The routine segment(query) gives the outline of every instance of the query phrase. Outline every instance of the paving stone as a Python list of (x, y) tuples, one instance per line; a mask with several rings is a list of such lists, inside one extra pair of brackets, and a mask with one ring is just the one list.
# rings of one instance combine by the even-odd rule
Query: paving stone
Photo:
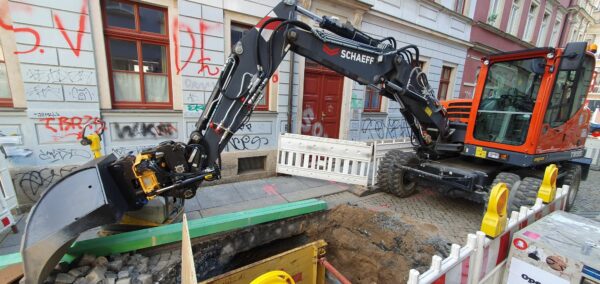
[(72, 283), (77, 284), (85, 284), (89, 283), (84, 277), (80, 277), (78, 278)]
[(84, 271), (83, 273), (80, 266), (79, 268), (74, 268), (68, 271), (68, 274), (72, 275), (74, 277), (79, 277), (83, 275), (84, 275)]
[(293, 192), (302, 190), (310, 188), (310, 187), (304, 184), (297, 179), (293, 177), (289, 176), (290, 177), (279, 177), (266, 181), (266, 185), (271, 185), (275, 191), (281, 194)]
[(117, 278), (120, 278), (118, 279), (129, 277), (130, 273), (128, 269), (124, 270), (122, 270), (118, 272)]
[(78, 264), (78, 266), (86, 266), (93, 265), (96, 259), (96, 256), (94, 255), (88, 254), (84, 254), (80, 260)]
[(98, 265), (100, 266), (96, 266), (86, 275), (85, 279), (90, 283), (94, 283), (93, 284), (97, 283), (101, 281), (105, 278), (105, 274), (107, 269), (105, 266), (102, 266)]
[(121, 259), (117, 259), (108, 263), (107, 266), (110, 270), (117, 272), (120, 271), (123, 266), (123, 260)]
[(129, 277), (125, 277), (127, 278), (121, 278), (117, 279), (116, 284), (130, 284), (131, 282), (131, 278)]
[(166, 268), (168, 264), (168, 260), (160, 260), (156, 265), (151, 268), (152, 273), (156, 273), (161, 271)]
[(137, 279), (136, 279), (139, 284), (152, 284), (152, 275), (150, 274), (142, 274), (138, 276)]
[(60, 273), (56, 275), (55, 283), (60, 284), (69, 284), (73, 283), (76, 279), (75, 277), (67, 273)]
[(316, 179), (311, 178), (294, 176), (295, 180), (296, 179), (307, 186), (311, 188), (313, 187), (317, 187), (329, 184), (329, 181), (324, 180)]
[(98, 256), (100, 257), (97, 257), (95, 261), (95, 265), (106, 266), (108, 262), (108, 259), (107, 258), (103, 256)]

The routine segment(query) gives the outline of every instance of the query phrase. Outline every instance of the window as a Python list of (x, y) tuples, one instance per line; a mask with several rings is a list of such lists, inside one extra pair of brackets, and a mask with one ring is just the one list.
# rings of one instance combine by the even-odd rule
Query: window
[(516, 35), (518, 31), (520, 16), (520, 7), (521, 3), (520, 2), (524, 0), (513, 0), (510, 11), (508, 23), (506, 31), (511, 34)]
[(107, 0), (103, 4), (104, 30), (109, 70), (111, 78), (111, 92), (114, 108), (172, 108), (172, 97), (170, 88), (169, 41), (167, 25), (167, 13), (165, 9), (132, 2)]
[(545, 11), (544, 15), (543, 16), (541, 25), (539, 33), (537, 40), (537, 46), (544, 46), (546, 41), (546, 36), (547, 36), (550, 13), (549, 11)]
[(490, 0), (490, 7), (488, 16), (487, 20), (488, 24), (490, 24), (496, 27), (498, 27), (501, 21), (501, 17), (502, 9), (505, 3), (501, 0)]
[(443, 66), (439, 85), (438, 92), (437, 96), (438, 100), (443, 100), (447, 99), (448, 94), (450, 85), (450, 81), (452, 73), (453, 67)]
[(6, 66), (2, 49), (0, 45), (0, 107), (13, 107), (11, 93), (8, 78)]
[(549, 44), (550, 46), (554, 46), (554, 47), (558, 46), (559, 36), (558, 36), (560, 32), (561, 28), (561, 18), (558, 17), (558, 15), (552, 31), (551, 38)]
[(544, 72), (546, 58), (531, 58), (493, 63), (488, 69), (487, 77), (485, 81), (484, 89), (478, 109), (474, 133), (474, 137), (479, 140), (512, 145), (521, 145), (525, 142), (531, 117)]
[(458, 13), (463, 14), (464, 10), (465, 2), (465, 0), (456, 0), (454, 6), (454, 11)]
[(576, 71), (559, 71), (556, 78), (553, 91), (546, 112), (544, 119), (544, 123), (548, 123), (552, 127), (556, 127), (561, 125), (574, 116), (576, 112), (580, 109), (585, 101), (586, 95), (592, 80), (593, 69), (594, 65), (594, 59), (586, 55), (583, 67)]
[(367, 85), (365, 91), (364, 107), (363, 110), (365, 112), (380, 112), (381, 108), (382, 96), (379, 95), (379, 89), (380, 88), (369, 85)]
[[(241, 23), (231, 22), (230, 35), (230, 42), (231, 50), (233, 50), (234, 45), (244, 36), (246, 32), (254, 27), (253, 25), (243, 24)], [(268, 105), (269, 99), (269, 85), (271, 84), (266, 84), (266, 90), (264, 90), (264, 95), (258, 103), (255, 109), (259, 111), (267, 111), (269, 107)]]
[(535, 27), (536, 23), (539, 5), (538, 3), (532, 2), (528, 13), (527, 16), (524, 33), (524, 40), (528, 42), (531, 41)]

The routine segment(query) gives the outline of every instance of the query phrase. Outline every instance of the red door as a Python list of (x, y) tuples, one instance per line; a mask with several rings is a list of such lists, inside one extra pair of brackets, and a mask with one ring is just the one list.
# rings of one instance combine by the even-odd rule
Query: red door
[(301, 133), (305, 135), (333, 138), (339, 138), (339, 133), (341, 106), (344, 77), (315, 63), (307, 60), (306, 64), (304, 80), (304, 89), (302, 109), (302, 118)]

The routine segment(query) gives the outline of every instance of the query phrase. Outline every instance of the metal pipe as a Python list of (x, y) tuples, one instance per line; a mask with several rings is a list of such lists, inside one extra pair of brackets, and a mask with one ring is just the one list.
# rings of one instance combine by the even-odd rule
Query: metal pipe
[(293, 101), (293, 94), (294, 72), (294, 64), (295, 66), (294, 52), (290, 52), (290, 62), (288, 86), (288, 103), (287, 124), (287, 133), (293, 133), (292, 130), (292, 115), (293, 105), (292, 107)]
[(351, 282), (342, 274), (330, 263), (324, 258), (322, 258), (318, 261), (322, 264), (323, 264), (327, 271), (328, 271), (339, 281), (343, 284), (351, 284)]
[(323, 21), (322, 17), (314, 13), (307, 9), (306, 9), (299, 5), (296, 5), (296, 9), (300, 14), (304, 15), (317, 22), (317, 23), (321, 23)]

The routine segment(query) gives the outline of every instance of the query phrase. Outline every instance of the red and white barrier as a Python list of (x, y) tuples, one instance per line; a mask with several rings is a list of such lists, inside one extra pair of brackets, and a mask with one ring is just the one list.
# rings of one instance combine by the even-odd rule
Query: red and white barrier
[(493, 239), (487, 237), (483, 232), (479, 231), (474, 234), (469, 234), (466, 245), (462, 247), (456, 244), (452, 245), (450, 255), (444, 259), (436, 255), (432, 257), (432, 263), (429, 269), (421, 274), (415, 269), (410, 270), (408, 284), (415, 284), (430, 283), (441, 284), (445, 283), (476, 284), (484, 283), (489, 284), (500, 283), (504, 274), (506, 259), (513, 240), (512, 235), (519, 230), (549, 214), (557, 210), (564, 210), (569, 188), (567, 185), (557, 189), (555, 200), (549, 204), (543, 204), (542, 200), (538, 198), (532, 208), (522, 207), (519, 212), (512, 212), (503, 233)]

